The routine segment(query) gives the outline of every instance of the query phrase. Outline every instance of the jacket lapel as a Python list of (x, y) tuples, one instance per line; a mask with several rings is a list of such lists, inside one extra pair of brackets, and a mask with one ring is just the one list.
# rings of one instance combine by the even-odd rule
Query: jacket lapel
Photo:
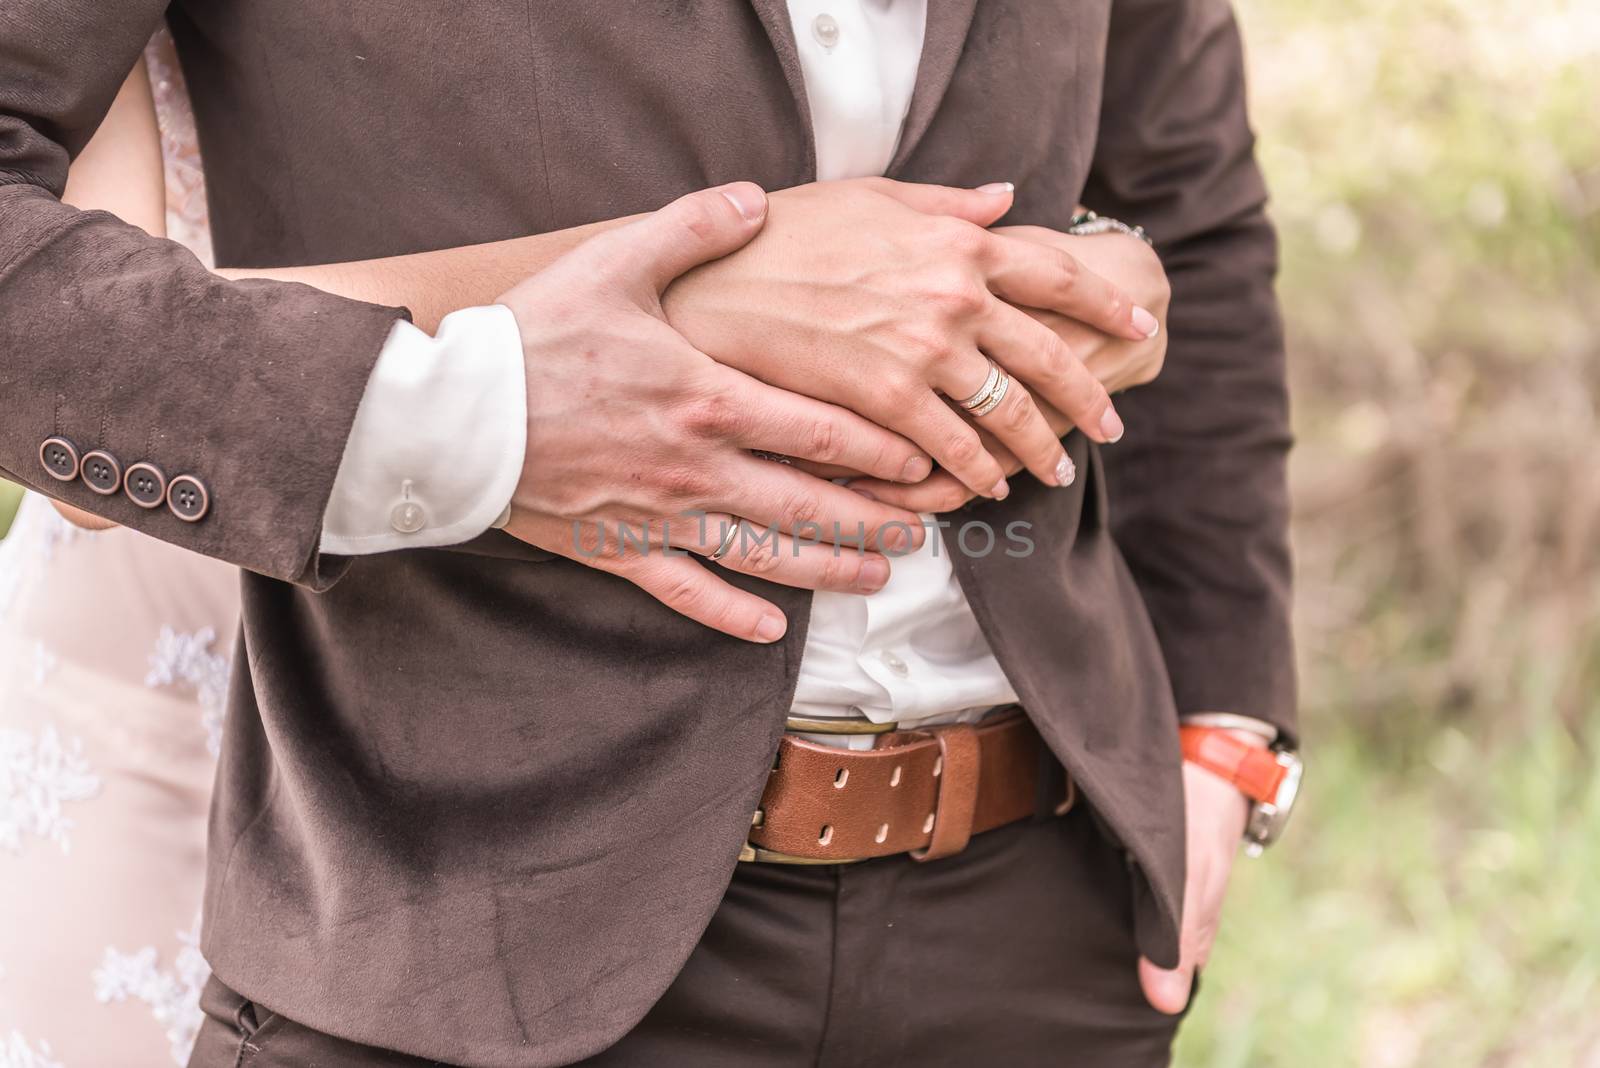
[(811, 121), (803, 74), (786, 0), (750, 0), (773, 46), (785, 78), (795, 101), (798, 121), (803, 132), (805, 152), (806, 181), (815, 180), (816, 170), (815, 136)]
[[(928, 0), (927, 22), (920, 64), (900, 142), (887, 173), (893, 177), (905, 165), (928, 129), (951, 82), (972, 22), (977, 0)], [(781, 1), (774, 6), (784, 7)]]

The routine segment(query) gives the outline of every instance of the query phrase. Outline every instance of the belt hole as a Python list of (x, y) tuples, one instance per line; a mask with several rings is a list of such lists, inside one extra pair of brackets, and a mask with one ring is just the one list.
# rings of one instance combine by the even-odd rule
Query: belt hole
[(934, 765), (932, 775), (936, 778), (941, 776), (943, 767), (943, 759), (942, 754), (937, 757)]
[(922, 833), (927, 834), (933, 830), (935, 819), (934, 813), (929, 813), (925, 819), (922, 828)]
[(875, 836), (875, 841), (880, 844), (884, 843), (888, 835), (889, 828), (889, 824), (883, 823), (879, 828)]
[(893, 769), (889, 784), (891, 788), (896, 787), (900, 784), (902, 773), (902, 766), (896, 765)]
[(837, 769), (835, 778), (833, 784), (835, 789), (841, 789), (846, 785), (849, 775), (849, 771), (846, 767)]
[(824, 846), (828, 846), (831, 842), (833, 835), (833, 825), (823, 825), (818, 838), (819, 845)]

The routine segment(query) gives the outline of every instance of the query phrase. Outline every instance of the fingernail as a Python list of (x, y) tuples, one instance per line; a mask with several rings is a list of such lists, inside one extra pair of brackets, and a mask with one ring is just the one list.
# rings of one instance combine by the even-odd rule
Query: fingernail
[(1006, 480), (1003, 478), (992, 487), (989, 495), (994, 499), (999, 500), (1005, 499), (1009, 494), (1009, 487)]
[(1190, 973), (1183, 970), (1177, 970), (1165, 974), (1160, 981), (1170, 999), (1174, 1005), (1187, 1004), (1191, 984)]
[(1069, 456), (1063, 455), (1056, 467), (1054, 473), (1057, 487), (1066, 487), (1071, 485), (1075, 479), (1076, 473), (1075, 464)]
[(783, 616), (779, 614), (768, 614), (763, 616), (756, 629), (756, 637), (762, 642), (773, 642), (782, 637), (786, 631), (786, 622)]
[(889, 562), (879, 557), (870, 557), (864, 560), (858, 573), (856, 584), (857, 589), (867, 592), (874, 592), (882, 588), (887, 582), (889, 575)]
[(1159, 332), (1160, 327), (1159, 322), (1152, 313), (1140, 306), (1134, 306), (1132, 312), (1132, 322), (1135, 328), (1141, 332), (1147, 339), (1154, 338)]
[(927, 458), (919, 455), (913, 457), (906, 462), (901, 476), (902, 480), (908, 483), (922, 481), (931, 471), (931, 461)]
[(1102, 435), (1107, 443), (1115, 443), (1121, 440), (1125, 431), (1124, 425), (1114, 408), (1108, 406), (1100, 421), (1100, 428)]
[(737, 183), (721, 189), (722, 195), (733, 204), (745, 220), (752, 221), (759, 219), (765, 213), (767, 201), (759, 187), (749, 183)]
[(987, 194), (1000, 195), (1013, 193), (1015, 189), (1014, 183), (1007, 181), (1002, 182), (992, 182), (977, 187), (976, 191)]
[(879, 499), (868, 490), (854, 483), (846, 483), (844, 487), (869, 500), (875, 501)]

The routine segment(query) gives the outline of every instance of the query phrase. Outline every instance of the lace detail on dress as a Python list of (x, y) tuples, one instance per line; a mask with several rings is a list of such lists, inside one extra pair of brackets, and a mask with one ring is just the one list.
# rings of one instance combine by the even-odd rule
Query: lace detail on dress
[(32, 1045), (18, 1032), (12, 1029), (6, 1037), (0, 1039), (0, 1068), (65, 1068), (61, 1063), (52, 1058), (49, 1043), (41, 1042), (37, 1045)]
[(82, 754), (82, 742), (76, 738), (64, 746), (54, 726), (46, 725), (38, 735), (11, 728), (0, 728), (0, 846), (13, 853), (20, 853), (23, 834), (31, 834), (56, 843), (64, 854), (70, 852), (69, 832), (74, 822), (62, 813), (63, 804), (92, 798), (101, 788), (101, 779), (92, 773)]
[(216, 638), (215, 630), (209, 626), (191, 634), (181, 634), (164, 625), (149, 659), (150, 668), (144, 682), (147, 687), (186, 685), (194, 687), (201, 710), (201, 723), (207, 733), (207, 748), (213, 757), (219, 754), (231, 665), (230, 658), (209, 651)]
[(211, 971), (199, 949), (199, 918), (189, 930), (176, 932), (180, 945), (171, 972), (158, 968), (159, 954), (153, 946), (146, 946), (131, 954), (123, 954), (114, 947), (106, 947), (101, 966), (92, 974), (96, 999), (103, 1004), (134, 999), (147, 1003), (155, 1020), (165, 1029), (174, 1063), (180, 1067), (187, 1063), (204, 1017), (199, 1004), (200, 992)]
[(207, 265), (213, 262), (203, 171), (195, 123), (189, 96), (170, 34), (164, 28), (152, 40), (145, 52), (161, 137), (166, 195), (168, 236), (188, 247)]

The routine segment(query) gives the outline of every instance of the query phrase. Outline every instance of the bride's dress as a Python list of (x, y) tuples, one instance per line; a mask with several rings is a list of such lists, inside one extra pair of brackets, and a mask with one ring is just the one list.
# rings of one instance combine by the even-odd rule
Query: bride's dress
[[(201, 1017), (195, 999), (208, 971), (197, 947), (207, 809), (237, 618), (238, 579), (235, 570), (123, 529), (91, 534), (67, 523), (40, 497), (29, 495), (0, 550), (0, 1068), (141, 1068), (184, 1064)], [(169, 50), (152, 45), (151, 72), (161, 113), (168, 185), (170, 233), (206, 256), (204, 208), (191, 123)]]

